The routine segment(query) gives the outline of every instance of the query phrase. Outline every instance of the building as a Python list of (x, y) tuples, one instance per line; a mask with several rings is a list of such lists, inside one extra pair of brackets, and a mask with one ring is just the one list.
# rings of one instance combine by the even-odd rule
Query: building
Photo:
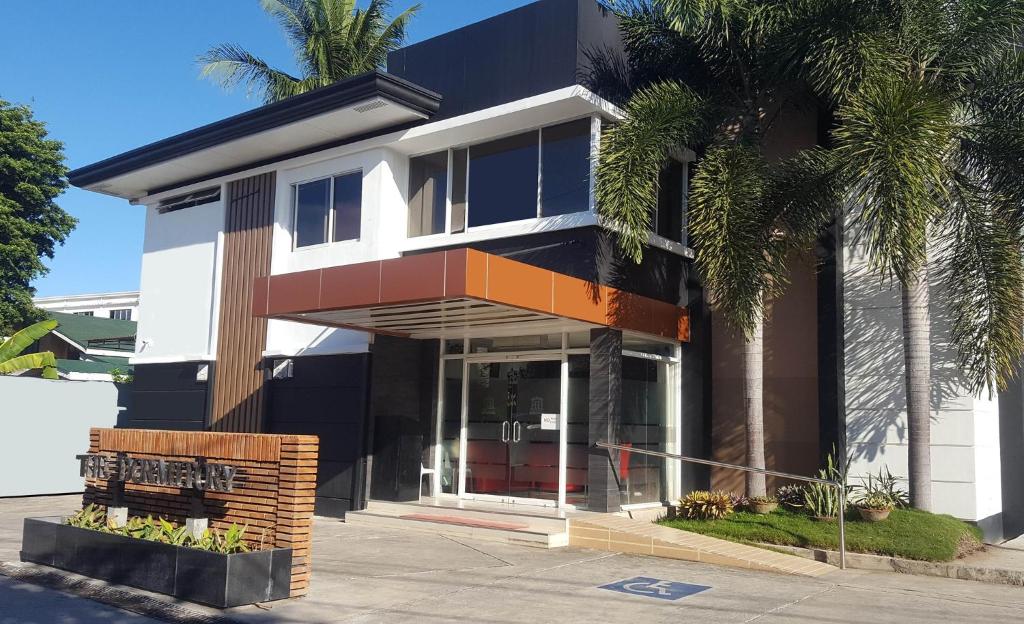
[(33, 350), (53, 352), (57, 362), (58, 373), (61, 378), (73, 380), (90, 380), (111, 381), (116, 376), (129, 376), (134, 372), (129, 360), (135, 350), (136, 323), (132, 321), (71, 313), (47, 312), (47, 317), (58, 321), (58, 326), (34, 345)]
[(129, 321), (137, 319), (140, 293), (136, 291), (40, 297), (33, 298), (33, 302), (36, 307), (48, 311), (68, 313), (84, 316), (92, 316)]
[[(600, 442), (743, 463), (738, 340), (707, 314), (686, 231), (686, 179), (694, 154), (683, 146), (663, 169), (661, 198), (642, 265), (624, 261), (596, 218), (592, 168), (602, 127), (623, 117), (619, 109), (582, 85), (588, 50), (620, 48), (616, 19), (591, 0), (543, 0), (389, 54), (387, 72), (373, 72), (210, 124), (73, 171), (71, 184), (127, 199), (147, 212), (131, 426), (195, 430), (291, 432), (320, 435), (317, 513), (341, 515), (371, 499), (406, 501), (427, 495), (616, 511), (661, 504), (697, 487), (735, 487), (742, 477), (627, 452), (608, 453), (593, 446)], [(871, 281), (842, 227), (824, 236), (817, 260), (793, 259), (793, 284), (773, 308), (766, 332), (765, 390), (768, 463), (777, 469), (811, 475), (833, 443), (854, 449), (859, 473), (884, 464), (905, 475), (905, 427), (901, 427), (899, 334), (892, 331), (894, 296)], [(1020, 479), (1000, 461), (1024, 450), (1024, 412), (959, 395), (953, 384), (938, 409), (935, 488), (937, 508), (980, 523), (992, 537), (1024, 518), (1024, 507), (1002, 502)], [(785, 111), (768, 144), (778, 157), (820, 141), (826, 128), (811, 109)]]

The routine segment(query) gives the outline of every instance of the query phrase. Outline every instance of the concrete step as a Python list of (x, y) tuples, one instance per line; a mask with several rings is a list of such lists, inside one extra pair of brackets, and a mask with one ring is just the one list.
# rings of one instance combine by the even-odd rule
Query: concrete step
[(424, 502), (416, 503), (408, 503), (384, 501), (368, 501), (367, 512), (397, 516), (416, 514), (425, 514), (448, 515), (489, 521), (525, 524), (530, 530), (548, 532), (564, 532), (568, 530), (566, 512), (552, 508), (536, 507), (525, 505), (497, 506), (493, 507), (477, 504), (468, 507), (455, 503), (435, 504), (424, 498)]
[(345, 523), (371, 527), (419, 531), (448, 536), (499, 542), (545, 548), (567, 547), (569, 540), (567, 521), (563, 518), (549, 518), (442, 507), (434, 507), (414, 504), (388, 503), (372, 501), (365, 510), (348, 512), (345, 517)]

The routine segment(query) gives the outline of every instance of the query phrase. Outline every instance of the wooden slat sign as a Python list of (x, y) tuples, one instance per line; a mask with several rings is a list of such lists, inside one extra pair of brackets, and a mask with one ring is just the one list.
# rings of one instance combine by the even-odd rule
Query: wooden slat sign
[[(247, 525), (246, 539), (254, 546), (269, 546), (293, 549), (291, 597), (307, 594), (311, 569), (311, 540), (317, 468), (318, 440), (317, 436), (238, 433), (188, 432), (130, 429), (94, 429), (90, 431), (89, 453), (107, 456), (113, 465), (119, 453), (139, 459), (164, 460), (168, 462), (205, 462), (229, 465), (237, 469), (229, 491), (189, 489), (148, 484), (129, 480), (123, 481), (124, 500), (130, 515), (162, 517), (182, 523), (186, 517), (208, 517), (211, 528), (226, 529), (232, 524)], [(83, 502), (109, 506), (118, 481), (87, 477)]]

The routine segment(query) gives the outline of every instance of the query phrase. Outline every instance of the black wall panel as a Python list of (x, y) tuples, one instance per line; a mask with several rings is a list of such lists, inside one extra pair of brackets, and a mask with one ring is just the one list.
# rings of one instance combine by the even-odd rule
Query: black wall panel
[[(695, 288), (699, 289), (691, 261), (673, 253), (656, 248), (648, 247), (640, 264), (622, 257), (610, 235), (597, 226), (573, 229), (538, 233), (453, 246), (460, 247), (465, 246), (525, 263), (678, 305), (688, 306), (692, 298), (699, 298), (699, 292), (690, 292)], [(438, 250), (430, 249), (424, 253)]]
[(366, 458), (365, 447), (367, 412), (369, 354), (343, 354), (293, 358), (293, 377), (286, 379), (275, 379), (266, 384), (265, 432), (318, 435), (320, 441), (317, 487), (316, 514), (343, 517), (345, 512), (362, 507), (365, 499), (363, 490)]
[(181, 363), (139, 364), (134, 366), (134, 381), (131, 385), (131, 406), (118, 418), (118, 426), (128, 428), (157, 429), (192, 431), (204, 430), (207, 417), (209, 382), (196, 381), (198, 367), (209, 363), (211, 381), (214, 367), (214, 363), (196, 362)]
[(600, 8), (595, 0), (542, 0), (491, 18), (406, 47), (388, 54), (387, 71), (439, 93), (443, 96), (439, 111), (431, 121), (463, 114), (577, 84), (587, 49), (620, 46), (616, 17)]
[(419, 476), (425, 448), (432, 442), (432, 423), (436, 412), (437, 372), (439, 353), (439, 340), (417, 340), (377, 335), (372, 346), (371, 409), (373, 425), (373, 454), (370, 484), (371, 498), (392, 501), (409, 501), (418, 500), (420, 488)]

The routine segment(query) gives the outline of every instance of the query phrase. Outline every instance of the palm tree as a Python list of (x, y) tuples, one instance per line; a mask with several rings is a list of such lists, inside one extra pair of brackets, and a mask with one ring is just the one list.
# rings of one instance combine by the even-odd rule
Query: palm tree
[(266, 104), (331, 84), (341, 79), (385, 67), (387, 54), (403, 45), (409, 20), (421, 8), (416, 4), (392, 19), (387, 18), (391, 0), (371, 0), (366, 9), (356, 8), (356, 0), (261, 0), (262, 8), (280, 23), (295, 53), (301, 76), (297, 77), (270, 66), (258, 56), (235, 44), (222, 44), (212, 48), (198, 59), (202, 65), (201, 76), (213, 79), (228, 89), (244, 83), (250, 92), (259, 90)]
[(836, 154), (846, 167), (851, 223), (859, 233), (872, 266), (883, 280), (901, 287), (911, 505), (931, 510), (930, 405), (931, 378), (929, 282), (941, 284), (948, 293), (951, 336), (963, 385), (973, 394), (1005, 388), (1024, 352), (1024, 270), (1021, 265), (1024, 236), (1024, 56), (1018, 47), (1024, 23), (1024, 0), (800, 0), (805, 10), (780, 55), (837, 107)]
[(58, 324), (56, 320), (44, 320), (36, 323), (17, 332), (12, 336), (0, 344), (0, 375), (26, 370), (41, 369), (43, 378), (50, 379), (58, 379), (55, 359), (52, 352), (44, 352), (19, 355), (32, 344), (56, 328)]
[[(658, 172), (670, 154), (684, 144), (705, 148), (691, 184), (690, 230), (696, 243), (696, 260), (712, 309), (744, 337), (743, 374), (748, 466), (765, 469), (762, 383), (763, 373), (763, 325), (767, 305), (782, 292), (787, 280), (786, 262), (794, 251), (807, 249), (834, 214), (837, 195), (829, 162), (822, 151), (810, 148), (780, 161), (765, 155), (764, 142), (781, 109), (800, 100), (798, 85), (784, 75), (768, 51), (771, 40), (781, 34), (770, 12), (758, 2), (666, 0), (654, 3), (634, 3), (618, 8), (628, 59), (624, 62), (595, 55), (594, 78), (612, 81), (611, 95), (632, 93), (625, 105), (626, 119), (606, 132), (602, 142), (597, 177), (597, 202), (604, 223), (617, 233), (620, 248), (635, 262), (641, 259), (657, 201)], [(747, 473), (747, 495), (765, 495), (765, 475)]]

